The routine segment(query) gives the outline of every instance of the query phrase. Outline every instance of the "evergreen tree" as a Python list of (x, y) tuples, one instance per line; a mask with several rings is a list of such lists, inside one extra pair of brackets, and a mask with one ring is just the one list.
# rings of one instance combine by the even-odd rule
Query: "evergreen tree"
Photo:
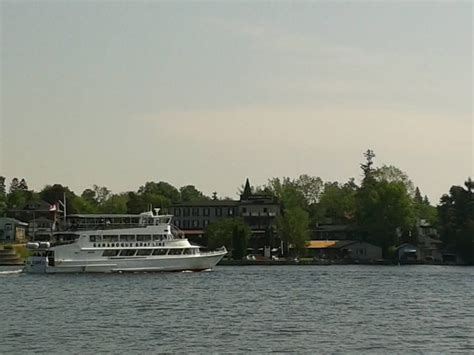
[(364, 180), (367, 184), (372, 178), (373, 172), (372, 164), (373, 166), (373, 159), (376, 156), (373, 150), (368, 149), (364, 154), (364, 156), (366, 159), (366, 163), (364, 164), (360, 164), (362, 171), (363, 169), (364, 176)]
[(6, 195), (6, 191), (5, 178), (4, 176), (0, 176), (0, 196), (4, 196)]
[(18, 189), (24, 191), (28, 191), (28, 187), (25, 179), (23, 178), (22, 178), (18, 185)]
[(12, 193), (18, 190), (19, 188), (19, 182), (18, 178), (14, 177), (11, 182), (10, 187), (10, 188), (9, 192)]
[(399, 239), (400, 233), (407, 234), (413, 229), (415, 223), (413, 201), (408, 192), (406, 184), (398, 179), (391, 179), (375, 178), (373, 173), (374, 171), (372, 167), (375, 154), (369, 149), (364, 155), (368, 161), (361, 165), (364, 175), (361, 187), (357, 192), (356, 197), (356, 217), (362, 239), (382, 247), (385, 256), (387, 256), (389, 248), (399, 243)]
[(421, 195), (420, 191), (421, 190), (417, 187), (416, 186), (414, 199), (415, 203), (419, 204), (423, 203), (423, 199)]
[(232, 256), (234, 260), (240, 260), (245, 256), (247, 245), (247, 237), (245, 229), (240, 225), (236, 224), (233, 228), (232, 233), (232, 245), (233, 249), (232, 252)]
[(441, 237), (444, 244), (447, 249), (455, 252), (462, 257), (463, 261), (469, 264), (474, 264), (474, 195), (472, 181), (470, 178), (465, 184), (466, 189), (461, 186), (452, 186), (448, 194), (443, 195), (441, 199), (441, 203), (438, 207), (440, 227), (441, 227)]
[(6, 194), (5, 177), (1, 176), (0, 177), (0, 216), (2, 216), (5, 214), (6, 210), (6, 205), (7, 207), (6, 200)]

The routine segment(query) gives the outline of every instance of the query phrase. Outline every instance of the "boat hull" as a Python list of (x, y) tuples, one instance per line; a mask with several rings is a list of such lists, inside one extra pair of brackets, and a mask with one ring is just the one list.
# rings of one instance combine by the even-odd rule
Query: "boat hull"
[(132, 272), (161, 272), (184, 271), (200, 271), (214, 268), (217, 263), (223, 258), (226, 252), (213, 252), (196, 255), (174, 257), (170, 256), (156, 257), (145, 257), (141, 258), (137, 257), (125, 258), (107, 258), (83, 261), (79, 260), (60, 260), (51, 265), (47, 257), (43, 257), (35, 256), (28, 259), (24, 270), (29, 273), (109, 273)]

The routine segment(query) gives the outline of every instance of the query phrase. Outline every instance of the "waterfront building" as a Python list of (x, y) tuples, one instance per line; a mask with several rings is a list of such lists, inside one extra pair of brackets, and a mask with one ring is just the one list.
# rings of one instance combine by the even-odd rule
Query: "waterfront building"
[(363, 241), (339, 240), (311, 240), (306, 247), (309, 255), (317, 259), (340, 260), (344, 260), (368, 262), (382, 259), (382, 249), (375, 245)]
[(4, 217), (0, 217), (0, 243), (20, 243), (26, 241), (26, 231), (28, 224), (20, 221), (14, 218)]
[(30, 240), (50, 240), (54, 227), (55, 221), (57, 221), (59, 211), (56, 205), (51, 205), (45, 201), (40, 200), (38, 201), (28, 201), (23, 205), (7, 211), (8, 216), (27, 223), (28, 227), (26, 233)]
[(403, 263), (417, 262), (420, 259), (419, 250), (417, 246), (410, 243), (404, 243), (397, 247), (396, 251), (397, 261)]
[(169, 212), (174, 215), (174, 224), (183, 231), (188, 238), (196, 242), (202, 242), (202, 237), (208, 225), (225, 218), (231, 218), (238, 217), (242, 218), (252, 231), (251, 246), (255, 248), (262, 248), (270, 242), (266, 241), (269, 234), (272, 235), (275, 229), (276, 218), (280, 215), (281, 206), (271, 194), (261, 194), (253, 193), (250, 186), (249, 180), (247, 179), (244, 190), (240, 196), (240, 200), (215, 200), (192, 202), (185, 202), (171, 205)]

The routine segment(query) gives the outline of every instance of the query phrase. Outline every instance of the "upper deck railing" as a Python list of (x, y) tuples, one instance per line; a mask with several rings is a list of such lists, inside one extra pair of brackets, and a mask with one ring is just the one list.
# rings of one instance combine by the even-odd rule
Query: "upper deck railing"
[(62, 221), (58, 227), (59, 230), (75, 231), (82, 230), (103, 230), (116, 229), (137, 228), (156, 225), (170, 224), (172, 219), (172, 215), (160, 215), (156, 216), (149, 212), (148, 212), (137, 215), (131, 214), (80, 214), (68, 215), (65, 221)]

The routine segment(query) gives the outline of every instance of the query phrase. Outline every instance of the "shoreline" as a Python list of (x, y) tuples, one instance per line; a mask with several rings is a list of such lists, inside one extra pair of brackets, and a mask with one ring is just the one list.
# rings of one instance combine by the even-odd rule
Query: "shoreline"
[(357, 262), (353, 261), (327, 261), (301, 260), (297, 262), (293, 260), (222, 260), (216, 265), (221, 266), (284, 266), (288, 265), (299, 266), (313, 266), (315, 265), (320, 266), (343, 265), (363, 265), (386, 266), (418, 265), (428, 265), (451, 266), (469, 266), (469, 265), (449, 263), (439, 263), (419, 261), (412, 262), (396, 263), (388, 260), (372, 261), (374, 262), (364, 261)]

